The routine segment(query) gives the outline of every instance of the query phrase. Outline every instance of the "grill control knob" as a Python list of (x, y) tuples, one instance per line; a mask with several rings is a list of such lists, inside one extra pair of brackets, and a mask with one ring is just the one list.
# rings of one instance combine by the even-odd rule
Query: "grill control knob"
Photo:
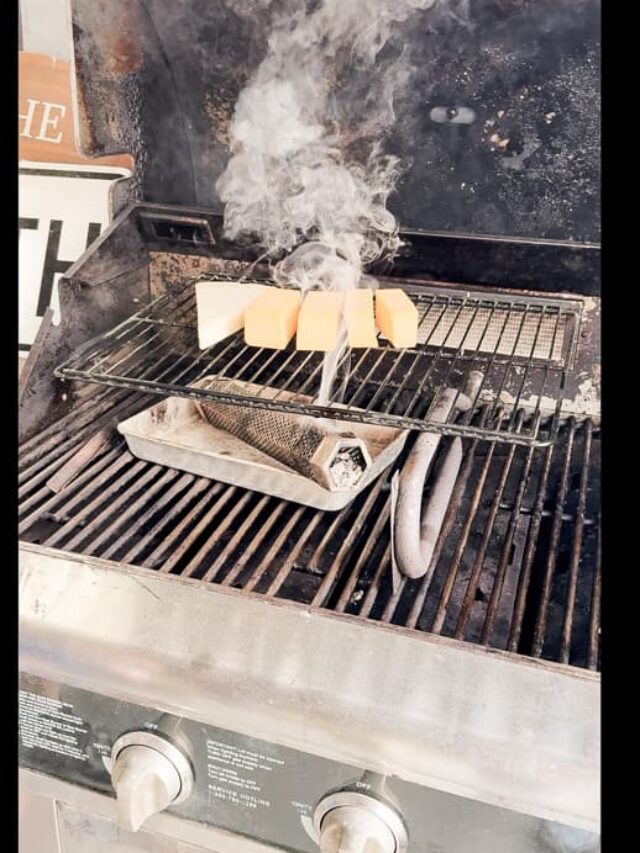
[(408, 839), (406, 828), (399, 814), (390, 804), (370, 795), (352, 790), (345, 790), (328, 795), (317, 806), (314, 815), (314, 824), (318, 835), (319, 845), (321, 853), (404, 853), (407, 847)]
[(193, 772), (189, 760), (181, 750), (165, 737), (144, 730), (125, 733), (114, 742), (111, 755), (112, 761), (111, 776), (118, 802), (118, 820), (123, 829), (133, 832), (137, 831), (147, 818), (162, 811), (168, 806), (185, 800), (191, 792), (193, 784)]

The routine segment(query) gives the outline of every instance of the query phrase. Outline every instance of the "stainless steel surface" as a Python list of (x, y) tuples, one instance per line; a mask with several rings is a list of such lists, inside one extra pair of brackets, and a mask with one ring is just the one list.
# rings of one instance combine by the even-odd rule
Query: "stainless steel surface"
[(21, 646), (20, 667), (27, 672), (137, 702), (225, 728), (422, 785), (597, 832), (599, 820), (599, 678), (591, 672), (479, 648), (435, 636), (408, 633), (400, 629), (254, 597), (232, 590), (31, 545), (20, 545)]
[(188, 759), (179, 748), (164, 737), (147, 731), (133, 731), (121, 735), (113, 744), (111, 756), (111, 775), (118, 803), (118, 814), (120, 823), (124, 828), (134, 832), (151, 816), (163, 810), (168, 806), (185, 800), (189, 797), (193, 784), (193, 773)]
[(118, 430), (126, 439), (131, 453), (138, 458), (161, 465), (303, 505), (334, 512), (345, 507), (394, 461), (404, 446), (407, 436), (405, 431), (361, 425), (356, 427), (371, 455), (370, 463), (360, 481), (353, 488), (331, 491), (310, 478), (295, 471), (229, 432), (211, 425), (202, 419), (193, 401), (180, 398), (169, 398), (119, 423)]
[(19, 768), (20, 815), (19, 853), (130, 853), (275, 853), (275, 848), (193, 821), (186, 821), (170, 814), (162, 813), (150, 818), (143, 829), (134, 834), (122, 829), (117, 822), (117, 802), (112, 798), (43, 774)]
[(600, 840), (585, 832), (570, 827), (548, 824), (541, 828), (541, 840), (548, 845), (549, 850), (553, 853), (599, 853), (601, 847)]
[[(28, 775), (34, 775), (20, 767), (18, 793), (19, 797), (18, 810), (18, 853), (60, 853), (56, 815), (56, 804), (50, 792), (36, 794), (24, 783)], [(42, 777), (46, 785), (47, 777)]]
[(405, 853), (409, 841), (405, 825), (397, 811), (390, 805), (372, 796), (361, 792), (346, 790), (330, 794), (318, 803), (314, 813), (314, 825), (318, 833), (321, 853)]

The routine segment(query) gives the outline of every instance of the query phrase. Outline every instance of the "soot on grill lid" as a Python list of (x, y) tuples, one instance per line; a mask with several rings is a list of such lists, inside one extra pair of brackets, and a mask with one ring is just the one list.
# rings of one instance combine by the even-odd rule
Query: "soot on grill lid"
[[(469, 7), (467, 22), (421, 10), (395, 26), (389, 50), (407, 49), (412, 68), (409, 84), (394, 97), (395, 123), (383, 147), (410, 165), (388, 205), (405, 229), (592, 242), (599, 239), (599, 0), (475, 0)], [(135, 159), (136, 176), (117, 206), (130, 199), (222, 211), (214, 184), (228, 161), (229, 125), (238, 96), (265, 53), (270, 16), (289, 0), (182, 0), (169, 4), (160, 0), (71, 0), (81, 146), (89, 156), (129, 151)], [(353, 69), (348, 80), (335, 79), (336, 90), (347, 87), (361, 105), (358, 121), (366, 121), (369, 68), (360, 77)], [(350, 127), (338, 128), (339, 144), (349, 145)], [(460, 12), (461, 2), (447, 0), (450, 10)]]

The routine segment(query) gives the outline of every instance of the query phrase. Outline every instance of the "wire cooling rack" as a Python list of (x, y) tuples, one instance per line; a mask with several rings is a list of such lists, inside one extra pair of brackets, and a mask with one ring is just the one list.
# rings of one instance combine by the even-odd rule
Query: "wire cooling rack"
[[(296, 351), (294, 342), (281, 351), (249, 347), (240, 331), (206, 350), (198, 349), (195, 289), (193, 282), (176, 293), (166, 293), (105, 334), (85, 344), (54, 372), (59, 377), (142, 391), (165, 396), (178, 396), (377, 425), (525, 444), (548, 445), (555, 437), (568, 367), (571, 362), (579, 320), (579, 304), (574, 301), (482, 293), (425, 286), (405, 288), (419, 311), (418, 345), (414, 348), (398, 350), (381, 338), (379, 348), (345, 350), (340, 357), (331, 392), (322, 404), (317, 401), (323, 370), (324, 353)], [(431, 416), (443, 388), (465, 389), (472, 371), (481, 371), (484, 379), (476, 385), (471, 408), (462, 414), (454, 409), (446, 423), (434, 422)], [(253, 388), (250, 395), (220, 392), (225, 383), (216, 382), (216, 389), (200, 386), (204, 376), (263, 386), (265, 395)]]

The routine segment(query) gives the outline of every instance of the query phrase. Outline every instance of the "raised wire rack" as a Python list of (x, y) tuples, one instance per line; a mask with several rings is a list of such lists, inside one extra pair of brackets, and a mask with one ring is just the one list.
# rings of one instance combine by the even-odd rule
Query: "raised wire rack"
[[(148, 392), (357, 422), (523, 444), (545, 445), (555, 441), (567, 372), (572, 361), (580, 315), (579, 302), (508, 296), (423, 286), (405, 288), (420, 311), (417, 348), (396, 350), (381, 338), (379, 348), (344, 350), (327, 404), (316, 403), (323, 370), (324, 353), (296, 351), (294, 341), (283, 352), (246, 346), (242, 331), (205, 350), (198, 349), (195, 289), (192, 282), (178, 292), (163, 295), (107, 333), (85, 344), (54, 372), (59, 377)], [(435, 423), (431, 416), (441, 390), (448, 386), (463, 392), (472, 371), (481, 371), (484, 379), (474, 391), (473, 406), (463, 414), (454, 411), (446, 423)], [(237, 380), (289, 392), (284, 400), (279, 394), (245, 396), (195, 386), (205, 376)], [(291, 400), (291, 392), (305, 396), (301, 401)]]

